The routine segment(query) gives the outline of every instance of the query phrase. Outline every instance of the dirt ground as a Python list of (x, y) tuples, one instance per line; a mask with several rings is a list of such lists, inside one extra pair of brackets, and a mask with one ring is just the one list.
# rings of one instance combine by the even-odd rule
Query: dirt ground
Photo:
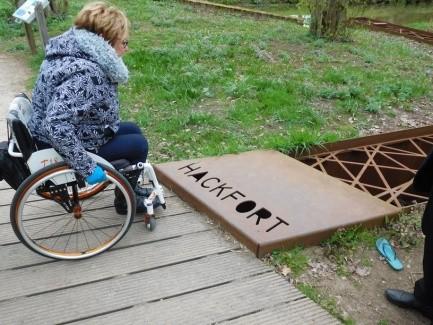
[(30, 75), (30, 71), (24, 61), (24, 60), (9, 54), (0, 53), (0, 72), (1, 70), (0, 80), (0, 140), (6, 139), (6, 126), (5, 117), (9, 104), (17, 93), (25, 91), (25, 85)]
[(395, 117), (373, 114), (370, 115), (364, 123), (365, 126), (361, 126), (360, 131), (360, 136), (370, 135), (395, 131), (404, 129), (421, 127), (433, 124), (433, 104), (428, 98), (422, 98), (412, 105), (411, 104), (410, 110), (398, 109), (397, 108)]
[(370, 261), (370, 267), (356, 266), (357, 262), (355, 257), (352, 275), (340, 276), (336, 274), (336, 265), (329, 260), (324, 254), (324, 250), (319, 247), (313, 247), (306, 250), (311, 259), (309, 270), (297, 280), (308, 283), (317, 288), (320, 293), (335, 299), (340, 312), (344, 317), (353, 319), (358, 324), (406, 324), (430, 324), (430, 322), (419, 313), (396, 307), (387, 302), (383, 292), (387, 288), (395, 288), (412, 291), (414, 283), (422, 274), (422, 245), (412, 249), (396, 249), (398, 256), (404, 265), (404, 270), (397, 272), (390, 268), (374, 249), (364, 251), (362, 256)]
[[(368, 258), (370, 266), (361, 268), (356, 265), (358, 261), (353, 261), (354, 268), (352, 274), (348, 276), (338, 276), (336, 270), (336, 265), (324, 254), (325, 250), (318, 246), (306, 249), (306, 253), (310, 258), (310, 265), (307, 271), (296, 280), (311, 284), (323, 294), (334, 298), (343, 316), (353, 319), (358, 324), (405, 324), (429, 324), (429, 321), (417, 313), (401, 309), (393, 306), (386, 301), (383, 294), (385, 288), (398, 288), (412, 290), (415, 280), (422, 276), (422, 244), (415, 248), (409, 249), (397, 249), (398, 255), (406, 267), (400, 272), (393, 271), (379, 256), (375, 250), (368, 250), (360, 253), (364, 259)], [(408, 111), (403, 111), (395, 117), (380, 117), (372, 115), (365, 128), (361, 128), (361, 135), (367, 135), (423, 126), (433, 124), (433, 104), (426, 100), (421, 100)], [(14, 56), (0, 53), (0, 102), (0, 123), (4, 124), (4, 118), (8, 103), (16, 93), (24, 90), (29, 74), (29, 70), (22, 60)], [(0, 126), (0, 139), (4, 138), (5, 132), (4, 128)]]
[[(348, 264), (353, 264), (353, 273), (348, 276), (338, 276), (336, 270), (336, 266), (325, 254), (325, 250), (318, 246), (306, 249), (306, 253), (311, 259), (308, 271), (295, 280), (307, 283), (313, 286), (321, 293), (336, 300), (339, 311), (344, 317), (354, 320), (356, 324), (376, 324), (381, 325), (396, 324), (400, 325), (421, 324), (433, 324), (418, 312), (402, 309), (388, 303), (384, 295), (384, 289), (389, 288), (394, 288), (412, 291), (415, 281), (422, 276), (423, 236), (420, 232), (418, 236), (422, 243), (415, 247), (407, 248), (396, 247), (397, 254), (404, 265), (404, 270), (398, 272), (391, 269), (375, 249), (358, 252)], [(360, 136), (364, 136), (426, 126), (433, 124), (433, 103), (426, 99), (422, 99), (411, 105), (411, 110), (397, 109), (395, 116), (380, 116), (373, 114), (366, 120), (365, 127), (360, 127)], [(357, 267), (361, 256), (369, 260), (370, 267)], [(418, 212), (420, 218), (422, 211), (422, 206)]]

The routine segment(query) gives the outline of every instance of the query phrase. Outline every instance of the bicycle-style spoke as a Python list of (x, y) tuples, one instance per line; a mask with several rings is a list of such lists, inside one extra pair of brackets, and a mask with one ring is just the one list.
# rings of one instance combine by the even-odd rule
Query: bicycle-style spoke
[[(64, 209), (56, 209), (56, 210), (50, 207), (37, 205), (32, 204), (28, 203), (27, 202), (26, 206), (42, 210), (49, 212), (58, 213), (64, 211)], [(42, 200), (44, 201), (39, 201), (42, 202), (46, 205), (46, 200)], [(56, 207), (61, 207), (60, 205), (56, 204)], [(36, 213), (35, 211), (34, 215), (38, 215), (37, 211)], [(52, 206), (54, 206), (53, 204)]]
[(89, 221), (85, 219), (82, 221), (87, 224), (85, 225), (87, 225), (90, 232), (96, 239), (99, 243), (99, 244), (103, 244), (102, 243), (98, 237), (97, 236), (95, 231), (90, 228), (91, 223), (87, 222)]
[(90, 209), (90, 207), (94, 204), (102, 205), (101, 204), (101, 203), (108, 202), (110, 206), (114, 206), (113, 194), (114, 190), (104, 190), (90, 198), (86, 198), (86, 199), (81, 201), (82, 207), (86, 209)]
[(86, 233), (83, 226), (81, 222), (78, 224), (80, 224), (82, 231), (83, 237), (84, 235), (85, 240), (88, 250), (90, 250), (90, 247), (89, 242), (87, 238)]
[[(42, 231), (49, 228), (60, 221), (64, 220), (62, 219), (57, 219), (53, 221), (46, 225), (46, 226), (35, 232), (32, 232), (32, 236), (36, 236), (35, 235), (40, 233)], [(30, 225), (33, 226), (34, 226), (34, 224)], [(41, 222), (40, 224), (42, 224)], [(38, 225), (37, 223), (36, 225)]]
[(75, 221), (72, 227), (71, 232), (69, 235), (65, 245), (65, 247), (63, 251), (64, 252), (66, 252), (66, 249), (68, 245), (71, 238), (71, 237), (75, 232), (74, 230), (77, 223), (77, 219), (75, 219)]
[(55, 234), (61, 229), (63, 229), (59, 235), (55, 237), (56, 239), (53, 245), (52, 244), (52, 248), (56, 245), (58, 241), (61, 237), (61, 235), (65, 233), (65, 230), (70, 223), (71, 223), (73, 219), (71, 218), (63, 227), (59, 228), (55, 231), (51, 237), (54, 237), (54, 233)]

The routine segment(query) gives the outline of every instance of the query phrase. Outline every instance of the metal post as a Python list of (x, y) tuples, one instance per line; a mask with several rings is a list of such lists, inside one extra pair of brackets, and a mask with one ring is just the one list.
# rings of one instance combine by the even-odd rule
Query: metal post
[[(32, 29), (31, 24), (24, 23), (24, 26), (27, 39), (30, 49), (32, 54), (36, 54), (37, 51), (36, 46), (35, 40), (34, 38), (34, 34)], [(16, 1), (17, 8), (18, 7), (19, 7), (26, 1), (24, 0), (18, 0), (20, 1)]]
[(45, 48), (48, 43), (49, 38), (48, 34), (47, 25), (46, 21), (43, 7), (41, 3), (37, 1), (35, 8), (35, 12), (36, 18), (38, 23), (43, 45), (44, 52), (45, 52)]

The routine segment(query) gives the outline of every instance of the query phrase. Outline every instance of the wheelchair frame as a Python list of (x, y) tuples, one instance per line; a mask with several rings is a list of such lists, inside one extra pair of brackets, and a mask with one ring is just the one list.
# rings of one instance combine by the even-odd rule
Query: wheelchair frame
[[(96, 184), (89, 188), (82, 177), (69, 168), (59, 168), (65, 164), (62, 157), (53, 148), (34, 151), (33, 139), (27, 127), (31, 114), (31, 103), (25, 94), (18, 94), (10, 105), (7, 116), (8, 136), (9, 143), (8, 152), (10, 156), (24, 159), (31, 175), (20, 186), (15, 194), (11, 208), (11, 221), (17, 237), (28, 247), (39, 254), (58, 259), (80, 259), (90, 257), (103, 252), (117, 243), (126, 233), (134, 218), (136, 205), (134, 192), (121, 171), (133, 170), (140, 171), (137, 186), (142, 186), (145, 180), (149, 180), (152, 187), (150, 195), (144, 200), (147, 210), (144, 220), (147, 228), (153, 230), (155, 223), (153, 207), (155, 200), (159, 200), (162, 207), (166, 208), (163, 189), (158, 181), (152, 165), (148, 161), (117, 170), (110, 162), (95, 154), (87, 152), (96, 162), (106, 170), (109, 180), (116, 185), (116, 189), (120, 189), (127, 204), (126, 221), (117, 235), (106, 244), (102, 245), (100, 249), (92, 249), (89, 254), (69, 254), (53, 253), (48, 249), (40, 249), (24, 231), (22, 225), (22, 216), (18, 215), (23, 211), (20, 200), (26, 199), (31, 195), (21, 192), (29, 190), (36, 191), (40, 197), (57, 202), (68, 212), (73, 214), (76, 219), (82, 218), (79, 200), (86, 200), (104, 190), (109, 181)], [(73, 184), (68, 193), (63, 190), (54, 193), (38, 192), (36, 185), (30, 185), (36, 182), (46, 182), (38, 180), (39, 175), (45, 175), (43, 180), (49, 179), (52, 188), (67, 188)], [(77, 203), (79, 213), (73, 205), (73, 201)], [(57, 171), (50, 176), (51, 169)], [(78, 192), (83, 188), (87, 188), (85, 192)]]

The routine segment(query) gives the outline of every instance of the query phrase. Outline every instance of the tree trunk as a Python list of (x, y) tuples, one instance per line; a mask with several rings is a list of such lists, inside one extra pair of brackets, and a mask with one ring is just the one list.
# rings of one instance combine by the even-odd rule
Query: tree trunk
[(317, 37), (323, 37), (332, 39), (336, 39), (345, 36), (347, 15), (347, 10), (348, 0), (310, 0), (310, 7), (311, 17), (310, 32)]

